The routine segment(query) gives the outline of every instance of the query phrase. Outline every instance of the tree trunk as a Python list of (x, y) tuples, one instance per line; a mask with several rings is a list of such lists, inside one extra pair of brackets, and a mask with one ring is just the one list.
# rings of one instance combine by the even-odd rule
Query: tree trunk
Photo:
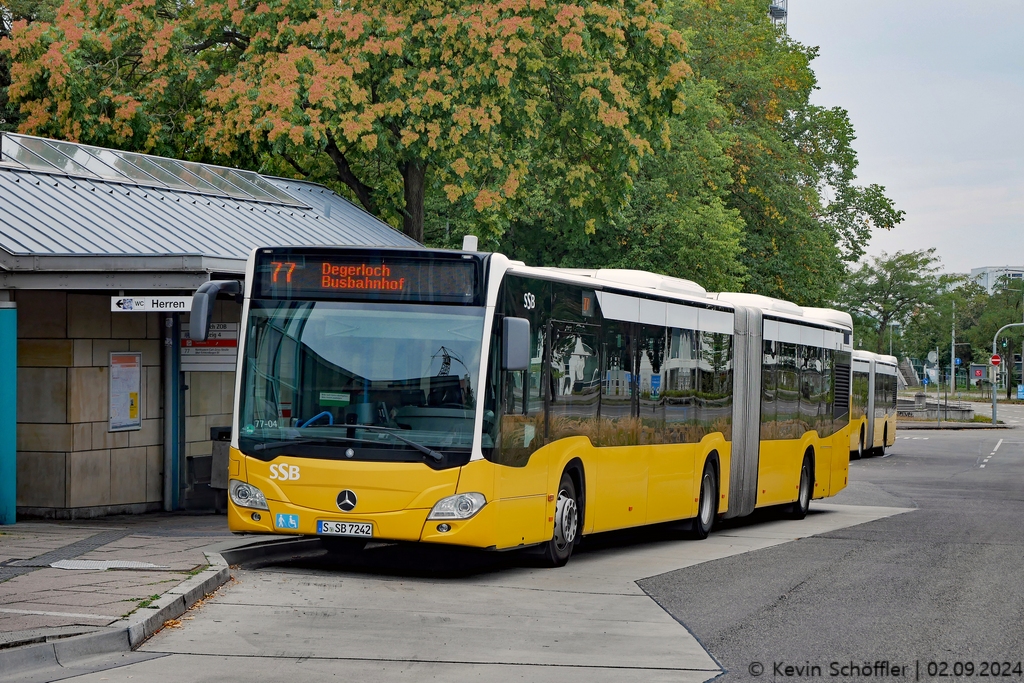
[(427, 165), (423, 160), (407, 161), (400, 167), (404, 180), (404, 197), (405, 201), (403, 231), (406, 235), (421, 243), (424, 239), (425, 195), (425, 180)]
[(376, 204), (373, 198), (374, 191), (372, 187), (366, 185), (359, 180), (351, 168), (344, 154), (337, 145), (333, 136), (328, 135), (328, 142), (325, 150), (334, 163), (339, 177), (353, 192), (365, 210), (373, 215), (378, 216)]

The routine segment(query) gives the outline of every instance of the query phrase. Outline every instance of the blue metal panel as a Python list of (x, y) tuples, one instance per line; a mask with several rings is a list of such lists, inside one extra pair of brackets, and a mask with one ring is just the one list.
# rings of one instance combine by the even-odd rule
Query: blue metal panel
[(17, 310), (13, 302), (0, 302), (0, 376), (6, 378), (0, 385), (0, 524), (14, 524), (16, 519), (16, 410), (17, 342)]

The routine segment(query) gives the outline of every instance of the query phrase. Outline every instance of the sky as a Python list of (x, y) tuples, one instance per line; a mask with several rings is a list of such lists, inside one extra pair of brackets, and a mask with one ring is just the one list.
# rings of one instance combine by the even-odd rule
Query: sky
[(816, 105), (845, 107), (857, 134), (859, 184), (880, 183), (907, 218), (891, 232), (876, 231), (867, 249), (869, 255), (934, 247), (946, 272), (968, 272), (971, 268), (994, 265), (1024, 265), (1024, 0), (982, 0), (978, 2), (939, 0), (789, 0), (788, 34), (802, 44), (819, 47), (819, 57), (812, 63), (820, 88), (811, 99)]

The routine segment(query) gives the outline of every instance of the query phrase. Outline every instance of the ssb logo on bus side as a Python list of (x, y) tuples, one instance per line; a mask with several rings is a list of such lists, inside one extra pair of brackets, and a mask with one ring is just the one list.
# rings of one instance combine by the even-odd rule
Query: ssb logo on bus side
[(278, 464), (270, 465), (270, 480), (292, 481), (300, 479), (300, 469), (298, 465)]

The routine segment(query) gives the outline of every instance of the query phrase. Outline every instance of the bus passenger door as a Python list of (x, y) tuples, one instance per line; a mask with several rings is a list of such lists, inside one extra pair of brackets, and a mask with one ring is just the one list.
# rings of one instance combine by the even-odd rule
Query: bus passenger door
[(602, 364), (598, 461), (598, 484), (587, 505), (593, 510), (596, 531), (636, 526), (646, 523), (648, 468), (646, 449), (637, 448), (638, 422), (635, 409), (638, 402), (638, 385), (635, 334), (635, 324), (606, 320), (602, 330), (601, 343), (601, 360)]

